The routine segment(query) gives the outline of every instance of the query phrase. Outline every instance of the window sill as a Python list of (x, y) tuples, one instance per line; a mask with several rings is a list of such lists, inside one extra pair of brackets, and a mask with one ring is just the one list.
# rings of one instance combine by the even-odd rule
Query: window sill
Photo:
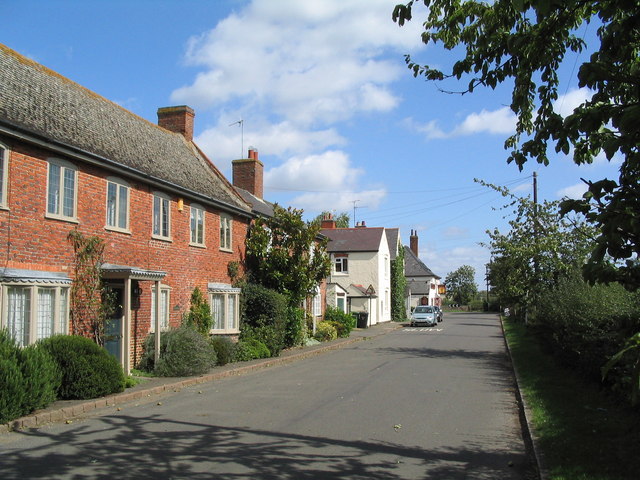
[(234, 329), (230, 330), (210, 330), (209, 334), (214, 335), (235, 335), (240, 334), (240, 330), (238, 329)]
[(230, 248), (224, 248), (220, 247), (219, 250), (226, 253), (233, 253), (233, 250)]
[(151, 237), (152, 239), (166, 242), (170, 243), (174, 242), (173, 241), (171, 237), (166, 237), (152, 234)]
[(128, 229), (124, 229), (116, 227), (108, 226), (104, 226), (105, 230), (120, 233), (130, 235), (132, 235), (132, 232)]
[(53, 220), (62, 221), (70, 223), (80, 224), (79, 220), (75, 217), (68, 217), (56, 215), (48, 213), (45, 213), (45, 218)]
[(192, 243), (191, 241), (189, 244), (190, 248), (191, 247), (203, 249), (207, 249), (206, 244)]

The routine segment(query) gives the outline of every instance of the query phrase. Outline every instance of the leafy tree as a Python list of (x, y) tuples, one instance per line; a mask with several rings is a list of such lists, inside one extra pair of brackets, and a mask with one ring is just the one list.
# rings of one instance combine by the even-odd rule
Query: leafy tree
[(450, 295), (455, 302), (461, 304), (467, 304), (477, 295), (477, 286), (474, 279), (475, 275), (475, 269), (471, 266), (467, 265), (463, 265), (456, 270), (448, 274), (445, 279), (445, 283), (448, 295)]
[(302, 221), (302, 210), (290, 208), (286, 209), (275, 205), (273, 218), (258, 218), (251, 227), (246, 242), (246, 265), (252, 281), (288, 296), (291, 306), (298, 307), (308, 297), (314, 294), (317, 286), (330, 273), (330, 261), (326, 251), (326, 239), (320, 240), (318, 236), (320, 226)]
[(391, 276), (390, 280), (391, 286), (391, 316), (393, 321), (401, 321), (406, 320), (407, 316), (405, 300), (405, 292), (407, 283), (404, 270), (404, 247), (400, 246), (397, 249), (396, 259), (391, 262)]
[(500, 299), (501, 303), (520, 309), (526, 316), (543, 295), (557, 285), (558, 281), (583, 264), (592, 247), (594, 230), (577, 219), (564, 218), (560, 215), (558, 202), (535, 203), (528, 198), (517, 197), (504, 188), (486, 184), (512, 201), (508, 206), (514, 208), (514, 217), (509, 222), (510, 230), (504, 234), (497, 229), (487, 232), (491, 241), (486, 245), (490, 248), (493, 259), (490, 265), (489, 278), (494, 292)]
[[(447, 71), (416, 63), (407, 55), (406, 62), (415, 75), (434, 81), (465, 78), (468, 83), (461, 93), (469, 93), (480, 87), (495, 88), (505, 81), (513, 81), (510, 109), (517, 115), (516, 133), (505, 141), (505, 149), (509, 149), (508, 162), (514, 162), (521, 168), (530, 159), (546, 165), (551, 147), (557, 153), (572, 154), (575, 164), (591, 163), (602, 151), (609, 161), (616, 157), (622, 160), (618, 180), (587, 181), (588, 189), (582, 199), (563, 202), (562, 212), (578, 211), (597, 227), (596, 247), (592, 252), (584, 271), (591, 281), (619, 281), (632, 290), (640, 287), (640, 223), (638, 217), (640, 210), (640, 129), (638, 125), (640, 118), (640, 12), (636, 0), (499, 0), (491, 2), (476, 0), (421, 0), (428, 9), (422, 39), (424, 43), (441, 44), (445, 49), (462, 53)], [(559, 85), (558, 69), (569, 53), (578, 54), (587, 48), (593, 53), (583, 61), (577, 73), (578, 87), (587, 88), (592, 96), (564, 118), (554, 109)], [(405, 5), (396, 5), (392, 19), (401, 25), (411, 19), (416, 0), (411, 0)], [(597, 25), (597, 41), (589, 46), (577, 31), (592, 24)]]
[[(349, 213), (343, 212), (336, 216), (334, 214), (334, 219), (336, 223), (336, 228), (349, 228), (350, 224), (350, 218)], [(333, 215), (333, 213), (328, 211), (324, 211), (314, 218), (311, 222), (311, 224), (316, 225), (320, 225), (323, 218), (327, 215)]]

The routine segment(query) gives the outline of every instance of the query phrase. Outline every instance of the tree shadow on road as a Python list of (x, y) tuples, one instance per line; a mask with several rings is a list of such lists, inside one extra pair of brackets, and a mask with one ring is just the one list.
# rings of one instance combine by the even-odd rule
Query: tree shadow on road
[(351, 441), (315, 436), (259, 430), (243, 427), (225, 427), (194, 422), (180, 422), (153, 415), (143, 418), (124, 416), (103, 417), (91, 422), (51, 430), (43, 429), (18, 433), (30, 441), (21, 443), (40, 445), (43, 439), (50, 446), (45, 450), (40, 446), (3, 453), (0, 461), (3, 480), (29, 478), (92, 479), (250, 479), (307, 480), (316, 479), (393, 480), (402, 478), (448, 480), (460, 478), (489, 479), (530, 479), (531, 466), (525, 458), (485, 444), (469, 445), (459, 451), (448, 448), (426, 451), (419, 447), (365, 440)]

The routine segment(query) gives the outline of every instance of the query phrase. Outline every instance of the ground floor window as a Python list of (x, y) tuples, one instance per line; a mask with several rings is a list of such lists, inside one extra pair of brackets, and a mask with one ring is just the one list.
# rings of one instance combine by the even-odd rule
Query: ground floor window
[(65, 285), (54, 286), (33, 284), (29, 285), (1, 284), (0, 307), (0, 327), (6, 328), (20, 346), (25, 346), (58, 333), (64, 334), (68, 333), (68, 306), (69, 286)]
[(212, 333), (217, 334), (228, 334), (239, 333), (239, 301), (240, 289), (224, 284), (209, 284), (209, 293), (212, 318)]
[[(169, 328), (169, 322), (170, 288), (166, 286), (160, 286), (160, 326), (161, 330), (165, 330)], [(151, 313), (151, 331), (155, 331), (156, 291), (155, 285), (151, 289), (152, 294)]]
[(322, 315), (321, 302), (321, 296), (320, 292), (318, 288), (316, 288), (316, 292), (313, 298), (312, 311), (312, 315), (318, 317)]

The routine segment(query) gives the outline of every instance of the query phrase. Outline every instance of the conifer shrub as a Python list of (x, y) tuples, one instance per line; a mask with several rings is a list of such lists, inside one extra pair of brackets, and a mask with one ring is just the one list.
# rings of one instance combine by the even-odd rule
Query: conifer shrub
[(225, 336), (213, 336), (211, 340), (212, 345), (216, 353), (217, 361), (217, 365), (225, 365), (234, 361), (235, 355), (236, 344), (227, 337)]
[(319, 341), (331, 341), (337, 339), (337, 331), (335, 327), (330, 323), (332, 322), (322, 321), (317, 325), (316, 332), (314, 338)]
[(23, 407), (25, 395), (24, 382), (21, 370), (16, 361), (15, 357), (11, 358), (5, 356), (3, 351), (0, 355), (0, 424), (4, 424), (23, 415)]
[(266, 358), (271, 357), (271, 353), (266, 345), (262, 342), (254, 338), (247, 338), (240, 340), (236, 346), (235, 353), (235, 361), (247, 361), (255, 359)]
[(19, 350), (18, 355), (21, 366), (23, 376), (25, 391), (25, 395), (23, 407), (25, 413), (29, 413), (37, 409), (45, 407), (57, 399), (57, 393), (61, 385), (62, 377), (60, 369), (55, 361), (49, 353), (38, 343)]
[(158, 363), (155, 365), (155, 334), (150, 334), (146, 339), (144, 345), (144, 353), (140, 362), (138, 368), (145, 371), (154, 373), (159, 376), (170, 377), (198, 375), (206, 373), (216, 365), (216, 351), (212, 343), (193, 328), (184, 325), (177, 328), (162, 332), (160, 336), (160, 353)]
[(82, 336), (55, 335), (41, 341), (40, 345), (51, 355), (61, 372), (61, 383), (57, 393), (59, 399), (86, 399), (95, 398), (123, 391), (125, 386), (125, 377), (122, 368), (116, 359), (105, 350), (90, 339)]

